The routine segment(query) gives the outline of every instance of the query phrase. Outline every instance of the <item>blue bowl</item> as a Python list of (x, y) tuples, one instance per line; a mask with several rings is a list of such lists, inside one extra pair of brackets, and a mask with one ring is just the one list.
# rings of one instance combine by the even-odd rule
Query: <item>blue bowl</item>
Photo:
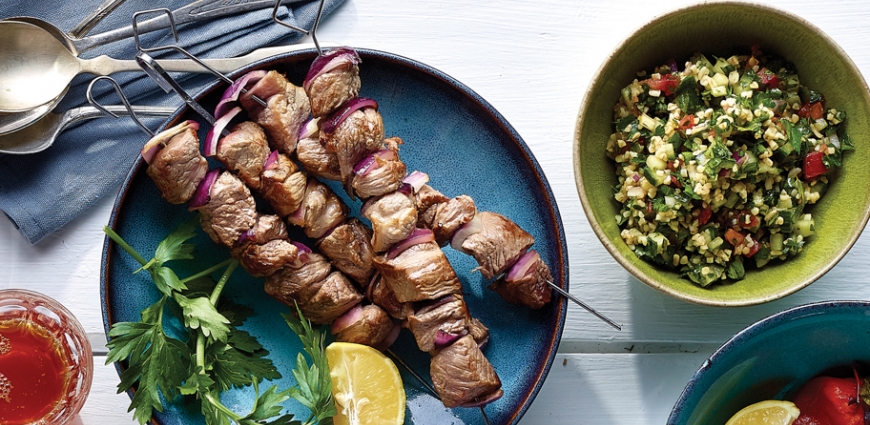
[(751, 325), (729, 340), (705, 361), (689, 382), (674, 407), (667, 424), (680, 425), (698, 424), (711, 425), (723, 424), (735, 413), (749, 404), (768, 399), (790, 399), (802, 385), (815, 376), (830, 369), (851, 365), (857, 361), (867, 362), (870, 358), (870, 301), (829, 301), (796, 307), (770, 316)]

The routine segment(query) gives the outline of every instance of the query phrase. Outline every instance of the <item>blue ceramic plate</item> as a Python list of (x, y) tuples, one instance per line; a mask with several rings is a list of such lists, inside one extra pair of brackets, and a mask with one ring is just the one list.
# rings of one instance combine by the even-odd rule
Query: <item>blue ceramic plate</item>
[[(406, 142), (399, 150), (409, 170), (422, 170), (430, 175), (430, 185), (451, 197), (466, 193), (474, 198), (480, 211), (495, 211), (508, 216), (536, 237), (535, 247), (550, 267), (556, 284), (568, 290), (568, 260), (563, 228), (553, 194), (536, 160), (518, 134), (492, 106), (462, 84), (439, 71), (409, 59), (382, 52), (360, 49), (361, 96), (374, 98), (384, 119), (387, 136), (399, 136)], [(444, 249), (462, 282), (471, 313), (491, 329), (491, 341), (484, 351), (502, 380), (505, 396), (484, 409), (492, 424), (516, 424), (532, 402), (550, 368), (561, 337), (567, 306), (560, 296), (539, 311), (511, 306), (485, 287), (490, 283), (472, 271), (477, 265), (473, 259), (449, 248)], [(152, 254), (158, 242), (190, 215), (184, 206), (173, 206), (163, 201), (145, 172), (145, 163), (140, 159), (130, 172), (116, 202), (109, 225), (144, 256)], [(262, 281), (237, 272), (223, 294), (234, 302), (253, 307), (257, 313), (243, 327), (261, 341), (284, 378), (275, 383), (283, 390), (295, 384), (290, 372), (300, 349), (298, 340), (279, 315), (290, 310), (265, 294)], [(133, 275), (139, 264), (107, 239), (104, 246), (101, 291), (105, 329), (120, 321), (139, 321), (139, 311), (157, 300), (158, 293), (144, 273)], [(428, 394), (414, 377), (402, 370), (407, 396), (406, 424), (481, 424), (485, 422), (479, 409), (446, 409), (439, 400)], [(278, 69), (295, 83), (300, 85), (315, 53), (310, 49), (264, 60), (234, 74), (235, 78), (252, 69)], [(228, 251), (217, 247), (200, 231), (196, 239), (199, 260), (178, 265), (179, 275), (186, 276), (229, 257)], [(429, 355), (419, 352), (409, 333), (405, 329), (392, 350), (428, 381)], [(178, 401), (152, 419), (157, 424), (203, 424), (197, 403), (185, 405)], [(250, 388), (226, 393), (224, 403), (240, 412), (250, 408), (253, 392)], [(211, 111), (226, 85), (216, 83), (197, 97)], [(169, 127), (185, 119), (203, 120), (187, 108), (183, 108), (165, 124)], [(305, 418), (309, 412), (293, 400), (286, 404), (287, 411)], [(208, 125), (202, 125), (200, 137), (204, 138)], [(359, 202), (349, 204), (358, 213)], [(336, 194), (344, 192), (333, 184)]]
[(867, 364), (870, 358), (870, 301), (829, 301), (796, 307), (767, 317), (746, 328), (724, 344), (703, 364), (690, 380), (674, 407), (667, 423), (671, 425), (724, 425), (730, 417), (744, 407), (759, 401), (771, 399), (790, 399), (802, 385), (816, 375), (849, 366), (858, 361)]

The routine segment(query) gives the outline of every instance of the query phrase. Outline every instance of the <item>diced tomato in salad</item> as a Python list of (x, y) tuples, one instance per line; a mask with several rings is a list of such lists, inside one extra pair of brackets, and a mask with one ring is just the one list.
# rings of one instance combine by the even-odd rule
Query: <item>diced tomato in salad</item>
[(779, 86), (781, 79), (777, 74), (767, 68), (763, 68), (756, 73), (760, 77), (762, 85), (768, 88), (776, 88)]
[(710, 207), (706, 206), (700, 210), (698, 217), (699, 225), (703, 226), (704, 225), (708, 223), (712, 215), (712, 211)]
[(812, 118), (813, 120), (817, 120), (824, 117), (824, 106), (822, 101), (815, 102), (809, 102), (803, 105), (798, 112), (798, 115), (803, 118)]
[(672, 73), (663, 75), (659, 78), (651, 78), (644, 81), (652, 90), (657, 90), (661, 91), (662, 95), (668, 96), (674, 93), (679, 85), (680, 81), (680, 77), (675, 74)]
[(807, 154), (804, 159), (804, 170), (803, 170), (805, 178), (809, 180), (814, 179), (826, 173), (828, 169), (823, 160), (824, 156), (824, 152), (818, 151), (814, 151)]

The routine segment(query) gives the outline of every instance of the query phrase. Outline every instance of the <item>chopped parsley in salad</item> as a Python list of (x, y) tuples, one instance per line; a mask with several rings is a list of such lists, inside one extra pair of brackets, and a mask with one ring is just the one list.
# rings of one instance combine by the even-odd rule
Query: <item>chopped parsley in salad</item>
[(674, 62), (656, 68), (652, 74), (638, 73), (639, 77), (623, 89), (614, 110), (615, 131), (607, 143), (607, 155), (614, 160), (619, 183), (614, 188), (614, 197), (623, 207), (616, 217), (623, 239), (640, 258), (678, 271), (703, 288), (717, 282), (743, 280), (747, 268), (764, 266), (774, 259), (785, 260), (800, 253), (808, 238), (814, 234), (814, 219), (805, 207), (819, 201), (829, 185), (829, 170), (840, 166), (845, 152), (854, 148), (843, 130), (845, 112), (826, 107), (823, 95), (801, 85), (795, 66), (779, 57), (763, 55), (755, 46), (750, 54), (719, 58), (695, 54), (680, 71)]

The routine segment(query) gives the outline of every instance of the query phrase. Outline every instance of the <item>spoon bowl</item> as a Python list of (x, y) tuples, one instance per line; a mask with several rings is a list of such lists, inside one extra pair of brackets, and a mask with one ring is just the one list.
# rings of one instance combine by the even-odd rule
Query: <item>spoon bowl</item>
[[(37, 153), (45, 150), (52, 146), (58, 135), (68, 126), (79, 121), (107, 116), (103, 112), (92, 106), (85, 106), (71, 109), (62, 114), (48, 113), (43, 117), (27, 127), (12, 133), (0, 135), (0, 153), (20, 155)], [(177, 108), (169, 107), (132, 106), (133, 112), (140, 116), (166, 117), (172, 114)], [(129, 111), (123, 106), (105, 106), (108, 110), (119, 115), (129, 115)]]
[(6, 21), (13, 21), (26, 23), (37, 27), (44, 31), (48, 35), (52, 36), (70, 51), (73, 55), (77, 56), (81, 54), (82, 52), (78, 50), (75, 42), (78, 39), (74, 39), (57, 27), (48, 22), (38, 18), (26, 16), (20, 16), (3, 19)]
[(66, 93), (66, 89), (60, 96), (49, 102), (24, 112), (0, 113), (0, 136), (20, 131), (36, 122), (52, 111), (60, 102)]
[(0, 53), (1, 73), (0, 84), (0, 112), (23, 112), (52, 101), (65, 91), (73, 77), (81, 70), (79, 59), (54, 37), (41, 28), (29, 23), (14, 21), (0, 21), (0, 46), (5, 46)]

